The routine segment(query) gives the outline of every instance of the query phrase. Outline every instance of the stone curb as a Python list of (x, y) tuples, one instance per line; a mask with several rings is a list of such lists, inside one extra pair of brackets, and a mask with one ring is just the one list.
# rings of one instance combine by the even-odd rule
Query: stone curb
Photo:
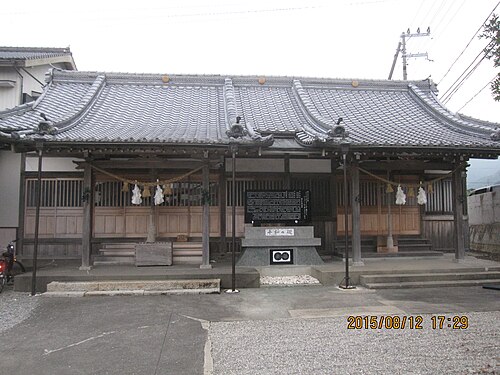
[(220, 294), (220, 289), (216, 288), (208, 288), (206, 289), (182, 289), (160, 290), (119, 290), (97, 291), (78, 291), (56, 292), (46, 292), (41, 295), (44, 297), (84, 297), (107, 296), (144, 296), (167, 295), (188, 295), (211, 294)]

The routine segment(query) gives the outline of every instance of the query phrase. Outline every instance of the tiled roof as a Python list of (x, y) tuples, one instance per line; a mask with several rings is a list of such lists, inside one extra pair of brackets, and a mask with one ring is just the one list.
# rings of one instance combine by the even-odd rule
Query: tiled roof
[(40, 138), (39, 125), (42, 112), (50, 123), (50, 130), (43, 136), (47, 142), (108, 143), (147, 143), (219, 145), (234, 143), (270, 144), (273, 137), (291, 140), (298, 147), (338, 145), (341, 140), (336, 132), (343, 127), (352, 146), (373, 147), (490, 149), (500, 154), (500, 142), (493, 136), (495, 124), (452, 114), (437, 101), (431, 81), (362, 81), (281, 77), (168, 76), (164, 75), (79, 72), (54, 70), (45, 91), (37, 101), (0, 114), (0, 135), (5, 140), (20, 139), (24, 141)]
[(71, 62), (72, 67), (74, 70), (74, 62), (72, 59), (72, 54), (69, 48), (51, 48), (29, 47), (0, 47), (0, 63), (4, 64), (12, 62), (22, 63), (27, 64), (25, 63), (32, 60), (53, 59), (63, 57), (68, 57)]

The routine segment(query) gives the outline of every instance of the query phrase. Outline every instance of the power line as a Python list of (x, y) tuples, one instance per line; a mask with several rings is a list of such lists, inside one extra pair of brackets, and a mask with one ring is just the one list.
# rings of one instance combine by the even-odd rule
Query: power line
[(476, 37), (477, 35), (481, 30), (485, 23), (489, 20), (491, 16), (499, 5), (500, 5), (500, 0), (493, 9), (480, 26), (471, 39), (459, 55), (452, 64), (443, 77), (439, 80), (438, 85), (444, 80), (451, 70), (456, 63), (464, 53), (472, 42)]
[(456, 111), (458, 112), (460, 111), (465, 107), (473, 100), (489, 85), (495, 80), (496, 76), (497, 75), (493, 76), (492, 80), (488, 82), (474, 95), (460, 108)]
[[(473, 61), (463, 72), (444, 94), (441, 98), (443, 104), (446, 104), (461, 87), (465, 82), (474, 72), (486, 57), (482, 50), (476, 57)], [(481, 58), (471, 69), (471, 67), (482, 54)]]

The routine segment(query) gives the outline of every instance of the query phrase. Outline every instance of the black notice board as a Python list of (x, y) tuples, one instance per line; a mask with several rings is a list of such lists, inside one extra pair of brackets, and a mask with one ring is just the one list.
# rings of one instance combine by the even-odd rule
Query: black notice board
[(270, 223), (298, 224), (309, 223), (311, 220), (311, 194), (309, 190), (252, 190), (245, 192), (245, 223), (261, 224)]

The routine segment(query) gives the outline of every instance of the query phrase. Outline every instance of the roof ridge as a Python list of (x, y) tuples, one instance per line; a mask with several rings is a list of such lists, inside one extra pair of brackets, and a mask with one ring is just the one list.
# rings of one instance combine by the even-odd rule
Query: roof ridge
[(75, 107), (73, 111), (64, 118), (58, 122), (52, 125), (57, 129), (55, 134), (59, 134), (68, 130), (72, 128), (87, 114), (102, 92), (106, 82), (106, 77), (103, 75), (99, 75), (96, 79), (85, 95), (82, 98), (79, 104)]

